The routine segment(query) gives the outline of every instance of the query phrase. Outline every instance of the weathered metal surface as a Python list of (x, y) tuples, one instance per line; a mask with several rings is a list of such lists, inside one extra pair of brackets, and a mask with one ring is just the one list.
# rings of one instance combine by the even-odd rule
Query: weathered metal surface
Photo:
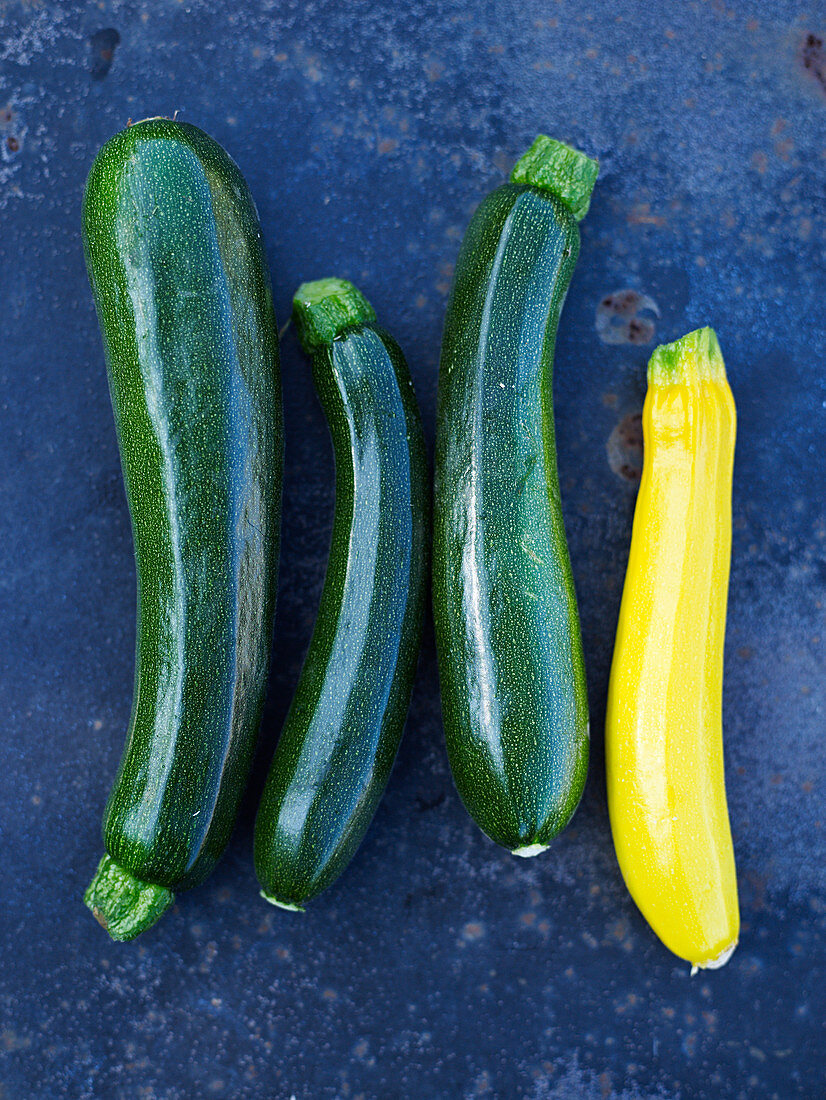
[[(824, 834), (826, 647), (826, 312), (823, 307), (826, 213), (826, 22), (820, 5), (769, 4), (412, 0), (381, 3), (44, 2), (0, 3), (0, 607), (2, 906), (0, 1093), (3, 1097), (330, 1098), (812, 1097), (825, 1093), (826, 869)], [(540, 130), (575, 143), (603, 163), (559, 337), (555, 383), (560, 467), (569, 539), (582, 616), (595, 742), (585, 799), (572, 825), (542, 858), (518, 862), (486, 841), (466, 815), (451, 784), (443, 747), (432, 636), (428, 631), (405, 740), (389, 790), (361, 851), (342, 879), (303, 916), (274, 912), (257, 895), (250, 850), (255, 804), (312, 626), (325, 566), (333, 493), (330, 447), (306, 363), (289, 332), (282, 343), (287, 440), (282, 569), (271, 684), (256, 775), (230, 849), (213, 876), (132, 946), (110, 944), (80, 902), (98, 855), (100, 814), (116, 768), (131, 703), (135, 589), (131, 541), (97, 326), (83, 266), (79, 230), (82, 183), (98, 147), (130, 118), (177, 111), (219, 140), (237, 160), (259, 204), (281, 321), (298, 282), (332, 273), (356, 280), (407, 353), (431, 441), (440, 328), (455, 254), (471, 211)], [(706, 323), (718, 330), (739, 410), (724, 720), (729, 798), (741, 888), (742, 944), (725, 970), (692, 978), (643, 925), (618, 875), (604, 804), (601, 721), (634, 500), (645, 362), (654, 344)]]

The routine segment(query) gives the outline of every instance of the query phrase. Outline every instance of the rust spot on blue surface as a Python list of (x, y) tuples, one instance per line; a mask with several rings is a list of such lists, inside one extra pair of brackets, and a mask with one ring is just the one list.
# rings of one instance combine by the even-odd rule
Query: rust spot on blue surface
[(91, 58), (91, 67), (90, 72), (93, 80), (103, 80), (108, 74), (112, 64), (116, 47), (121, 41), (119, 32), (113, 28), (103, 28), (90, 36)]
[(813, 33), (808, 33), (805, 37), (801, 46), (800, 57), (802, 66), (818, 84), (821, 90), (826, 94), (826, 49), (823, 38)]
[(655, 335), (655, 318), (659, 317), (659, 308), (652, 298), (634, 289), (624, 289), (604, 296), (597, 307), (596, 316), (596, 328), (601, 340), (607, 344), (622, 344), (643, 345), (651, 342)]
[(614, 473), (626, 481), (635, 484), (640, 482), (643, 460), (643, 444), (642, 415), (640, 411), (630, 413), (623, 417), (613, 430), (607, 442), (606, 447), (609, 464)]

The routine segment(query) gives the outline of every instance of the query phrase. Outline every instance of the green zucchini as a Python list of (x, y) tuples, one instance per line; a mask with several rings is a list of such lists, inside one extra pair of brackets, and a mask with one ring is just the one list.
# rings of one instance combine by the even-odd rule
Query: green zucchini
[(295, 296), (293, 315), (302, 345), (312, 359), (315, 386), (330, 425), (336, 468), (336, 500), (329, 562), (315, 627), (293, 700), (274, 755), (255, 824), (255, 864), (264, 899), (287, 909), (298, 909), (336, 879), (353, 857), (373, 816), (387, 782), (399, 745), (417, 661), (424, 604), (429, 543), (429, 484), (425, 446), (415, 396), (403, 355), (393, 338), (374, 325), (375, 313), (356, 288), (341, 279), (327, 279), (302, 285)]
[(571, 148), (541, 135), (514, 168), (510, 181), (486, 197), (472, 219), (459, 254), (445, 323), (439, 373), (434, 508), (433, 601), (444, 726), (450, 763), (456, 786), (471, 815), (490, 838), (522, 857), (541, 852), (569, 821), (580, 799), (586, 777), (589, 745), (587, 695), (577, 607), (561, 512), (552, 403), (552, 366), (557, 323), (579, 251), (578, 220), (586, 213), (598, 165)]
[(247, 778), (262, 709), (269, 660), (279, 546), (283, 439), (277, 334), (256, 206), (237, 167), (220, 146), (195, 126), (151, 118), (124, 130), (103, 146), (91, 169), (84, 198), (83, 231), (86, 261), (104, 341), (111, 394), (135, 545), (138, 597), (135, 689), (127, 744), (104, 815), (103, 834), (106, 853), (84, 899), (114, 940), (130, 939), (154, 923), (173, 899), (173, 891), (197, 884), (208, 875), (228, 841)]

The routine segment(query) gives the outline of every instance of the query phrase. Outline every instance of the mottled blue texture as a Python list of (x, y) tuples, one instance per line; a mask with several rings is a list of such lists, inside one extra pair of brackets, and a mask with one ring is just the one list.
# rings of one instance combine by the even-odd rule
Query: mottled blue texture
[[(254, 1100), (815, 1097), (826, 1092), (826, 16), (820, 3), (395, 0), (395, 2), (0, 2), (0, 1096), (15, 1099), (248, 1097)], [(280, 602), (257, 774), (228, 853), (207, 882), (132, 946), (111, 944), (81, 904), (100, 847), (100, 815), (116, 769), (130, 708), (135, 610), (132, 550), (101, 345), (81, 256), (80, 201), (96, 149), (131, 117), (173, 112), (204, 128), (235, 156), (260, 207), (281, 322), (300, 281), (335, 274), (355, 280), (403, 346), (432, 441), (440, 328), (454, 259), (471, 210), (541, 130), (600, 157), (601, 169), (562, 323), (555, 364), (559, 467), (582, 620), (594, 731), (592, 771), (575, 823), (539, 859), (519, 862), (486, 841), (461, 808), (447, 771), (431, 633), (428, 631), (401, 758), (364, 847), (340, 881), (303, 916), (274, 912), (256, 894), (251, 855), (253, 814), (308, 639), (325, 568), (332, 511), (332, 457), (309, 369), (292, 333), (283, 342), (287, 450)], [(596, 307), (611, 292), (632, 288), (650, 297), (657, 341), (709, 323), (718, 331), (740, 413), (724, 716), (731, 816), (740, 876), (741, 947), (724, 971), (691, 978), (645, 926), (622, 885), (608, 834), (600, 728), (634, 500), (634, 415), (652, 342), (604, 344)]]

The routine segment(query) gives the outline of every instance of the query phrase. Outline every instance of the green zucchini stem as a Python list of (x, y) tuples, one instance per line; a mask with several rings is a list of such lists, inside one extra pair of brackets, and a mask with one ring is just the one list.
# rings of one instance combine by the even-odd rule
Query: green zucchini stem
[(174, 894), (166, 887), (144, 882), (136, 878), (107, 854), (103, 857), (93, 878), (84, 896), (84, 902), (113, 940), (121, 942), (130, 940), (152, 926), (174, 901)]
[(591, 195), (596, 181), (599, 169), (598, 161), (587, 156), (569, 145), (555, 140), (545, 135), (539, 135), (528, 150), (516, 163), (511, 173), (511, 182), (531, 186), (552, 193), (566, 204), (577, 221), (583, 220), (589, 208)]
[(648, 381), (650, 385), (695, 384), (702, 381), (721, 382), (727, 381), (724, 362), (716, 334), (712, 328), (705, 327), (689, 333), (673, 343), (662, 345), (655, 349), (648, 364)]
[(292, 317), (296, 325), (300, 343), (307, 354), (312, 354), (313, 349), (330, 343), (346, 330), (359, 325), (375, 322), (377, 316), (371, 305), (354, 285), (346, 280), (332, 277), (301, 284), (294, 296)]

